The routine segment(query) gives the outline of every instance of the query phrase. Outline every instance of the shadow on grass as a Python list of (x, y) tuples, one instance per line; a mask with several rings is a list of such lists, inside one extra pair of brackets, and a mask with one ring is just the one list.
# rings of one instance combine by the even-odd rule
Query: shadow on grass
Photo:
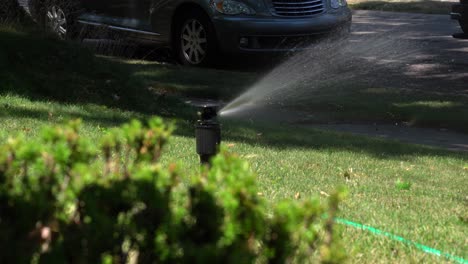
[[(159, 113), (161, 107), (167, 108), (167, 101), (171, 94), (198, 97), (209, 97), (213, 99), (229, 99), (226, 95), (234, 96), (250, 85), (255, 79), (255, 74), (219, 70), (201, 69), (149, 62), (135, 61), (94, 55), (91, 51), (83, 48), (77, 43), (63, 42), (36, 34), (29, 34), (17, 32), (13, 30), (0, 30), (0, 65), (2, 81), (0, 92), (10, 92), (31, 98), (51, 99), (59, 102), (92, 103), (100, 104), (125, 110), (138, 111), (147, 114)], [(170, 104), (178, 103), (178, 100), (171, 100)]]
[(432, 14), (447, 14), (451, 11), (452, 2), (444, 2), (431, 0), (417, 1), (407, 1), (395, 2), (372, 0), (367, 1), (363, 0), (361, 1), (351, 1), (350, 5), (353, 9), (368, 10), (399, 12), (421, 13)]
[(0, 104), (0, 119), (11, 118), (29, 118), (44, 121), (55, 121), (77, 119), (81, 119), (97, 125), (114, 126), (129, 122), (132, 118), (143, 118), (142, 115), (135, 114), (127, 115), (119, 113), (115, 113), (115, 111), (110, 110), (106, 111), (100, 107), (81, 106), (79, 109), (72, 109), (68, 110), (64, 107), (59, 109), (55, 108), (50, 109), (38, 108), (29, 108), (13, 104), (3, 103), (5, 104)]
[(227, 101), (232, 99), (253, 84), (258, 77), (256, 73), (210, 69), (178, 66), (176, 65), (162, 65), (155, 62), (139, 62), (132, 65), (132, 61), (117, 59), (112, 60), (130, 69), (133, 73), (133, 77), (139, 79), (142, 84), (150, 89), (164, 93), (181, 95), (185, 97), (205, 98), (217, 100)]
[[(180, 93), (198, 95), (213, 95), (214, 91), (218, 91), (217, 97), (224, 98), (234, 93), (231, 88), (239, 89), (256, 79), (248, 74), (214, 70), (182, 68), (154, 63), (141, 63), (135, 64), (130, 61), (97, 57), (90, 52), (73, 43), (66, 43), (38, 36), (12, 31), (0, 31), (0, 93), (16, 95), (27, 98), (33, 102), (57, 102), (63, 104), (79, 105), (86, 107), (91, 104), (108, 108), (134, 112), (136, 117), (144, 118), (150, 115), (157, 115), (168, 118), (179, 120), (177, 135), (193, 138), (194, 109), (187, 106), (176, 96), (170, 96), (170, 92), (173, 88)], [(253, 124), (245, 122), (225, 122), (223, 133), (225, 140), (244, 142), (251, 145), (260, 145), (278, 149), (326, 149), (332, 151), (364, 152), (383, 159), (420, 156), (420, 155), (461, 157), (460, 154), (439, 150), (353, 136), (312, 130), (284, 128), (271, 124)], [(71, 118), (81, 118), (85, 121), (103, 123), (109, 126), (127, 122), (129, 117), (110, 114), (99, 113), (94, 110), (77, 112), (65, 110), (62, 107), (53, 111), (53, 115), (60, 115)], [(51, 113), (46, 109), (32, 109), (16, 105), (3, 105), (3, 116), (23, 118), (27, 117), (48, 121)]]

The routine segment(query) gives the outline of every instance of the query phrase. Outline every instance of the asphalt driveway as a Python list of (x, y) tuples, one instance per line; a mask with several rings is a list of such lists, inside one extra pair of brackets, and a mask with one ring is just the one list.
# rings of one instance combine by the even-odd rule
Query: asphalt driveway
[(407, 13), (402, 13), (371, 11), (355, 11), (353, 19), (353, 38), (363, 38), (368, 37), (374, 34), (385, 32), (396, 39), (411, 42), (416, 47), (418, 52), (413, 55), (409, 54), (406, 67), (399, 70), (400, 78), (406, 78), (407, 83), (414, 89), (423, 89), (427, 92), (442, 93), (454, 93), (461, 96), (468, 96), (468, 40), (456, 39), (451, 36), (455, 33), (462, 32), (457, 22), (450, 19), (449, 15), (434, 15)]
[[(386, 32), (395, 38), (411, 42), (419, 49), (417, 54), (409, 55), (406, 66), (398, 71), (395, 75), (411, 89), (417, 89), (426, 93), (443, 94), (451, 94), (468, 97), (468, 40), (456, 39), (452, 37), (453, 33), (462, 32), (457, 22), (450, 19), (449, 15), (434, 15), (369, 11), (356, 11), (354, 15), (353, 38), (360, 38), (381, 32)], [(390, 139), (394, 139), (406, 142), (429, 145), (455, 150), (468, 151), (468, 135), (452, 132), (445, 129), (432, 129), (412, 128), (402, 124), (391, 125), (387, 124), (325, 124), (312, 126), (317, 128)], [(382, 72), (382, 80), (388, 80), (386, 74)]]
[[(380, 85), (386, 83), (391, 87), (402, 87), (427, 94), (442, 95), (452, 95), (468, 97), (468, 40), (456, 39), (452, 37), (453, 33), (462, 32), (457, 22), (450, 19), (450, 15), (435, 15), (370, 11), (354, 11), (351, 41), (367, 43), (375, 36), (379, 36), (383, 34), (387, 37), (396, 40), (394, 44), (405, 41), (407, 50), (396, 49), (405, 56), (395, 56), (400, 60), (399, 67), (394, 67), (390, 69), (382, 68), (372, 72), (372, 78), (377, 79)], [(250, 111), (244, 111), (242, 118), (251, 120), (285, 122), (316, 128), (396, 140), (412, 143), (428, 145), (454, 150), (468, 151), (468, 135), (454, 132), (446, 129), (415, 128), (405, 124), (391, 124), (378, 122), (370, 124), (347, 124), (341, 123), (333, 124), (308, 124), (307, 117), (310, 113), (305, 112), (299, 113), (291, 110), (277, 109), (272, 110), (267, 107), (263, 107)], [(381, 37), (374, 37), (377, 41)]]

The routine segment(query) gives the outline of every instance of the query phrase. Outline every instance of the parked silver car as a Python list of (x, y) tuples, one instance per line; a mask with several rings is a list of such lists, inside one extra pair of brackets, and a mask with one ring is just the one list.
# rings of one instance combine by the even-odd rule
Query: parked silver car
[(249, 53), (288, 51), (301, 48), (301, 43), (316, 35), (340, 33), (349, 30), (352, 16), (345, 0), (20, 0), (28, 2), (28, 6), (35, 18), (60, 37), (65, 38), (75, 37), (83, 27), (104, 27), (108, 29), (127, 32), (128, 36), (139, 41), (146, 41), (161, 45), (170, 46), (183, 64), (194, 65), (203, 65), (211, 62), (219, 52), (230, 53)]

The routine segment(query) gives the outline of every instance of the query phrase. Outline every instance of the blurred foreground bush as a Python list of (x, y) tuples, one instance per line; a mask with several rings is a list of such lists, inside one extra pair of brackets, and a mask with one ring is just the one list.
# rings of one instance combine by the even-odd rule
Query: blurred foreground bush
[(120, 128), (109, 131), (98, 144), (78, 133), (80, 125), (78, 120), (65, 126), (45, 129), (37, 140), (23, 137), (10, 138), (7, 143), (0, 147), (0, 235), (0, 263), (210, 263), (214, 262), (237, 263), (301, 263), (308, 262), (339, 263), (345, 258), (335, 235), (333, 220), (342, 192), (331, 196), (328, 204), (321, 204), (319, 200), (283, 201), (269, 211), (266, 201), (259, 196), (254, 177), (247, 164), (234, 156), (224, 152), (215, 158), (211, 169), (203, 169), (190, 178), (180, 175), (176, 165), (165, 167), (158, 163), (163, 149), (170, 137), (173, 127), (164, 123), (156, 117), (145, 124), (135, 121)]

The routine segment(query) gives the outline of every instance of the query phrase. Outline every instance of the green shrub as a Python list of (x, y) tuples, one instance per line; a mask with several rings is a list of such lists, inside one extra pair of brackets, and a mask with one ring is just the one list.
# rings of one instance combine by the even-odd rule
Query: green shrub
[(323, 205), (319, 200), (283, 201), (270, 210), (266, 202), (258, 193), (254, 176), (246, 163), (235, 156), (224, 152), (214, 158), (211, 169), (205, 168), (190, 178), (181, 176), (175, 164), (164, 168), (158, 161), (174, 127), (166, 124), (160, 118), (155, 118), (144, 124), (136, 120), (120, 128), (112, 130), (102, 137), (99, 144), (79, 134), (80, 123), (76, 121), (65, 126), (45, 129), (37, 140), (23, 137), (10, 138), (0, 149), (0, 248), (9, 250), (0, 250), (0, 263), (201, 263), (221, 262), (236, 263), (264, 263), (311, 262), (336, 263), (344, 260), (343, 251), (335, 234), (333, 219), (343, 192), (338, 192), (330, 198), (329, 203)]

